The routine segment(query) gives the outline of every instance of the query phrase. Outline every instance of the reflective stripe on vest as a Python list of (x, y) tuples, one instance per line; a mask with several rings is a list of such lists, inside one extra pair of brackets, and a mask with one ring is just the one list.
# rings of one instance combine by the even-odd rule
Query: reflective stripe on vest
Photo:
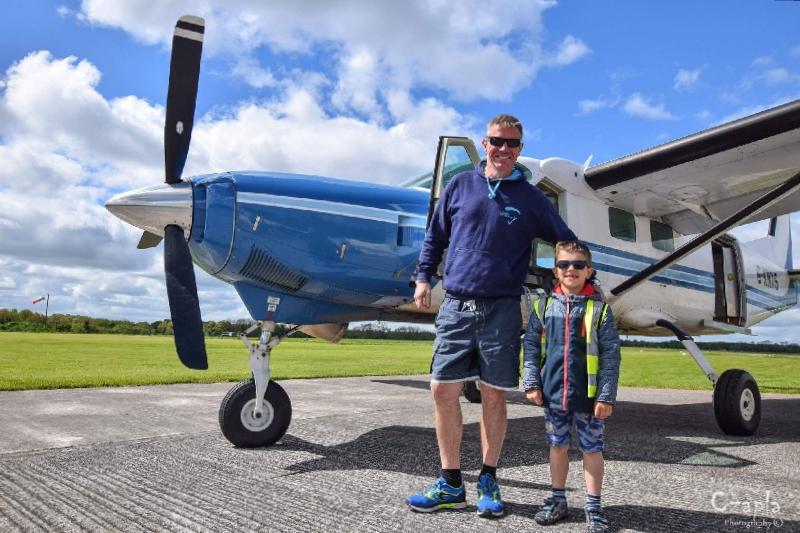
[(534, 311), (542, 326), (541, 337), (540, 364), (540, 369), (543, 365), (546, 358), (547, 352), (546, 333), (544, 325), (544, 317), (552, 299), (552, 298), (548, 296), (543, 300), (545, 301), (544, 310), (541, 309), (542, 298), (538, 298), (534, 303)]
[[(599, 357), (598, 334), (599, 325), (605, 317), (608, 305), (604, 303), (599, 306), (594, 306), (594, 300), (588, 298), (584, 316), (584, 325), (586, 345), (587, 379), (587, 396), (591, 398), (595, 397), (597, 393), (597, 376), (599, 369)], [(540, 367), (544, 365), (547, 352), (547, 347), (544, 318), (552, 298), (548, 296), (545, 300), (544, 310), (541, 309), (541, 298), (534, 303), (534, 310), (542, 326)]]

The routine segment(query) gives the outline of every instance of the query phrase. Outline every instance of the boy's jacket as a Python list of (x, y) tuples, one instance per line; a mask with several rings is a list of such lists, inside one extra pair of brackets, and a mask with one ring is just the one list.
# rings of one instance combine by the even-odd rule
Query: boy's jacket
[(524, 352), (523, 361), (523, 386), (525, 390), (538, 389), (543, 391), (544, 407), (566, 411), (593, 413), (595, 400), (615, 404), (620, 362), (620, 340), (615, 323), (609, 306), (598, 327), (599, 365), (597, 380), (597, 394), (595, 398), (588, 397), (587, 390), (586, 341), (584, 326), (584, 316), (587, 299), (597, 300), (596, 305), (602, 305), (601, 297), (594, 289), (592, 284), (587, 283), (581, 293), (576, 295), (565, 295), (558, 285), (551, 295), (551, 301), (544, 316), (544, 324), (547, 342), (547, 354), (543, 365), (541, 365), (541, 345), (542, 324), (534, 312), (529, 318), (527, 331), (523, 339)]

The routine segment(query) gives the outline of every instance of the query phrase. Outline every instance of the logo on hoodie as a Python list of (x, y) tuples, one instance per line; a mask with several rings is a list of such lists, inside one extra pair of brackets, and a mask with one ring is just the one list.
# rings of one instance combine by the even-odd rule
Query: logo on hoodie
[(518, 218), (521, 214), (520, 210), (510, 206), (504, 208), (503, 212), (501, 212), (501, 216), (506, 219), (508, 225), (513, 224)]

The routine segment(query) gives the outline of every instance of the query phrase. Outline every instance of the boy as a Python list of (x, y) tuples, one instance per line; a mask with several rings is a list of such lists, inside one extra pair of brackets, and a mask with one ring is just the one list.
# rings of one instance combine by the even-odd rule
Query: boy
[(581, 449), (587, 493), (585, 507), (588, 532), (593, 533), (606, 532), (608, 528), (600, 502), (604, 463), (602, 457), (604, 421), (612, 412), (615, 403), (620, 361), (619, 338), (611, 311), (588, 280), (592, 274), (590, 249), (578, 242), (559, 242), (555, 248), (555, 275), (559, 283), (549, 297), (536, 300), (524, 339), (524, 371), (523, 386), (530, 401), (545, 408), (545, 425), (550, 452), (550, 465), (552, 492), (534, 518), (541, 525), (553, 524), (568, 515), (565, 488), (569, 464), (568, 454), (571, 426), (575, 424)]

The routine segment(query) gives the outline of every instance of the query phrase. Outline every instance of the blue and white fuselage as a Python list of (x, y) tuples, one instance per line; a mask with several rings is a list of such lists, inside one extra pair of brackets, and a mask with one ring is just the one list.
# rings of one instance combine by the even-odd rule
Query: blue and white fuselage
[[(432, 309), (419, 311), (413, 304), (412, 278), (425, 232), (430, 196), (426, 188), (383, 185), (317, 176), (262, 172), (228, 172), (194, 177), (179, 185), (161, 185), (119, 195), (108, 202), (110, 210), (127, 221), (157, 235), (166, 223), (176, 223), (185, 229), (193, 259), (206, 272), (234, 286), (254, 319), (293, 324), (344, 324), (365, 319), (430, 323), (443, 296), (442, 282), (435, 285)], [(692, 334), (746, 331), (747, 327), (797, 303), (797, 289), (788, 277), (791, 241), (788, 234), (774, 238), (765, 257), (726, 235), (731, 264), (728, 271), (715, 267), (712, 245), (705, 246), (619, 298), (608, 295), (622, 332), (664, 336), (665, 332), (654, 323), (661, 318), (674, 322)], [(546, 178), (537, 180), (542, 188), (551, 190), (567, 223), (590, 246), (601, 287), (608, 290), (668, 253), (654, 248), (646, 229), (649, 219), (637, 215), (633, 220), (633, 240), (619, 240), (610, 234), (608, 205), (594, 196), (582, 180), (574, 179), (571, 165), (562, 159), (557, 166), (526, 157), (519, 161), (530, 168), (550, 169)], [(735, 309), (724, 321), (719, 320), (719, 292), (729, 290), (726, 305)], [(542, 270), (552, 266), (552, 257), (533, 257), (531, 267)], [(728, 276), (729, 288), (719, 287), (720, 275)], [(146, 204), (151, 207), (141, 216), (132, 214)], [(689, 238), (677, 236), (675, 246)]]

